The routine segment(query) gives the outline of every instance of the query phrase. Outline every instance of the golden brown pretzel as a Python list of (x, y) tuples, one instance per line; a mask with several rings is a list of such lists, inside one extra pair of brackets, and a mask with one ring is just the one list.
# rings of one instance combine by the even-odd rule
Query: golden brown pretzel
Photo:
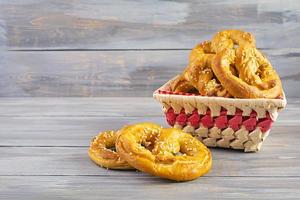
[(228, 97), (230, 96), (227, 92), (215, 77), (211, 67), (213, 59), (215, 55), (211, 49), (211, 42), (207, 41), (197, 45), (191, 52), (189, 59), (189, 63), (185, 70), (184, 69), (183, 76), (185, 80), (186, 80), (199, 91), (200, 94), (204, 96), (224, 96)]
[(250, 33), (239, 30), (224, 30), (219, 32), (213, 37), (212, 41), (211, 48), (213, 52), (217, 53), (224, 50), (225, 49), (232, 49), (236, 46), (234, 45), (242, 46), (246, 45), (250, 46), (255, 47), (255, 37)]
[(126, 161), (121, 158), (120, 157), (118, 153), (108, 148), (115, 148), (115, 144), (117, 137), (118, 133), (114, 131), (106, 131), (104, 132), (100, 132), (97, 136), (92, 139), (89, 150), (88, 151), (89, 156), (94, 162), (102, 167), (114, 169), (133, 169)]
[[(213, 67), (212, 67), (215, 74), (222, 84), (234, 97), (239, 98), (276, 98), (282, 94), (282, 87), (280, 79), (278, 75), (268, 60), (255, 48), (251, 46), (240, 46), (236, 51), (233, 49), (226, 49), (216, 54), (214, 61)], [(234, 75), (230, 71), (230, 66), (236, 63), (236, 68), (238, 69), (240, 78)]]
[(194, 88), (187, 80), (186, 81), (183, 75), (180, 75), (170, 83), (170, 87), (171, 91), (176, 92), (182, 92), (187, 93), (195, 89)]
[(182, 181), (192, 180), (206, 173), (210, 170), (212, 163), (211, 153), (201, 142), (189, 134), (175, 128), (165, 129), (162, 128), (158, 125), (151, 123), (141, 123), (135, 125), (129, 126), (122, 129), (118, 137), (116, 145), (118, 153), (132, 166), (140, 170), (154, 175), (173, 180)]
[[(210, 42), (204, 42), (200, 44), (199, 44), (194, 48), (192, 50), (189, 57), (189, 63), (184, 72), (171, 82), (170, 87), (171, 87), (171, 91), (176, 92), (183, 92), (187, 93), (195, 89), (196, 88), (201, 95), (205, 95), (209, 92), (210, 94), (214, 93), (216, 92), (209, 91), (205, 91), (206, 85), (212, 78), (213, 74), (211, 68), (209, 71), (209, 67), (207, 63), (206, 65), (206, 58), (208, 55), (212, 55), (213, 54), (209, 54), (210, 48)], [(221, 86), (214, 81), (210, 81), (212, 82), (208, 85), (211, 89), (217, 86), (219, 86), (217, 87)], [(206, 67), (207, 71), (207, 72), (202, 73), (202, 72)]]

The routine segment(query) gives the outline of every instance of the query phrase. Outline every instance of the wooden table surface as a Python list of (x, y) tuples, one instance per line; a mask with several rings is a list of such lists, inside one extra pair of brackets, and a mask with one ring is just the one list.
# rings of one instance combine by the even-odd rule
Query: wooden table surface
[[(300, 195), (300, 70), (299, 66), (300, 60), (300, 3), (296, 0), (253, 1), (227, 0), (199, 1), (193, 0), (177, 1), (89, 0), (85, 1), (35, 0), (0, 0), (0, 200), (31, 199), (217, 199), (299, 199)], [(159, 104), (151, 97), (153, 91), (184, 68), (190, 49), (197, 43), (211, 38), (216, 31), (229, 28), (244, 29), (253, 33), (256, 37), (258, 47), (265, 53), (281, 76), (288, 101), (286, 109), (281, 112), (260, 152), (256, 153), (243, 153), (238, 151), (219, 149), (212, 149), (213, 159), (213, 167), (210, 173), (194, 181), (178, 183), (165, 180), (135, 171), (117, 171), (100, 168), (88, 159), (87, 151), (90, 139), (101, 130), (119, 128), (125, 124), (146, 121), (151, 121), (167, 126)]]

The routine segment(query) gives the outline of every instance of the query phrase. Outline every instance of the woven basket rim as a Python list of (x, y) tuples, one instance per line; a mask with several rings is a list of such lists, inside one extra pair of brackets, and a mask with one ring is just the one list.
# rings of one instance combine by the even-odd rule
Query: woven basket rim
[(178, 98), (184, 98), (182, 97), (189, 99), (191, 98), (196, 100), (197, 101), (221, 102), (225, 102), (229, 104), (254, 104), (265, 105), (272, 104), (276, 106), (279, 110), (284, 108), (285, 107), (287, 103), (285, 94), (283, 91), (283, 98), (281, 99), (268, 99), (264, 98), (252, 99), (229, 98), (225, 97), (213, 97), (197, 95), (191, 95), (171, 94), (163, 94), (158, 92), (166, 90), (172, 81), (178, 77), (180, 75), (178, 75), (176, 76), (154, 91), (153, 96), (155, 98), (159, 96), (171, 97)]

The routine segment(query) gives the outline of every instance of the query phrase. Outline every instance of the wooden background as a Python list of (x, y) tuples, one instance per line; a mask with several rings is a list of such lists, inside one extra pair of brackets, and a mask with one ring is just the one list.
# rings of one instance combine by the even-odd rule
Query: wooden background
[[(298, 66), (300, 62), (300, 1), (294, 0), (201, 0), (172, 1), (158, 0), (147, 1), (125, 0), (0, 0), (0, 200), (17, 199), (152, 199), (299, 199), (300, 193), (300, 133), (300, 70)], [(210, 173), (194, 181), (183, 183), (170, 182), (135, 171), (127, 172), (107, 170), (98, 167), (89, 160), (87, 153), (90, 138), (101, 130), (118, 128), (125, 124), (144, 121), (152, 121), (167, 126), (163, 118), (160, 105), (151, 98), (153, 91), (182, 70), (186, 64), (189, 51), (197, 43), (209, 39), (219, 30), (228, 28), (243, 29), (255, 34), (258, 46), (268, 57), (281, 77), (288, 100), (288, 106), (280, 115), (260, 153), (248, 154), (230, 150), (212, 149), (214, 165)]]
[(43, 96), (52, 97), (70, 96), (74, 97), (133, 96), (151, 96), (153, 91), (171, 77), (180, 72), (187, 63), (187, 57), (190, 49), (197, 43), (212, 38), (213, 34), (219, 30), (232, 28), (241, 29), (252, 32), (256, 36), (257, 44), (269, 58), (283, 79), (284, 87), (288, 97), (299, 97), (300, 64), (300, 3), (296, 0), (249, 1), (229, 0), (197, 1), (193, 0), (185, 1), (155, 1), (89, 0), (85, 1), (73, 0), (54, 0), (50, 1), (42, 0), (1, 0), (0, 5), (0, 44), (3, 50), (0, 54), (0, 97), (39, 97)]

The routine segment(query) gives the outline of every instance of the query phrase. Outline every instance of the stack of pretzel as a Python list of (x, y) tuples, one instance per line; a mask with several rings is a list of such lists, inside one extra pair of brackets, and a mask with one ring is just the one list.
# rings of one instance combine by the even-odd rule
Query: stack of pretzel
[(224, 30), (216, 34), (211, 41), (206, 41), (196, 46), (191, 52), (189, 58), (189, 63), (182, 73), (176, 79), (171, 82), (171, 89), (173, 92), (194, 93), (204, 96), (233, 97), (234, 98), (266, 98), (273, 99), (282, 97), (283, 94), (281, 80), (269, 61), (256, 47), (255, 39), (252, 34), (239, 30)]

